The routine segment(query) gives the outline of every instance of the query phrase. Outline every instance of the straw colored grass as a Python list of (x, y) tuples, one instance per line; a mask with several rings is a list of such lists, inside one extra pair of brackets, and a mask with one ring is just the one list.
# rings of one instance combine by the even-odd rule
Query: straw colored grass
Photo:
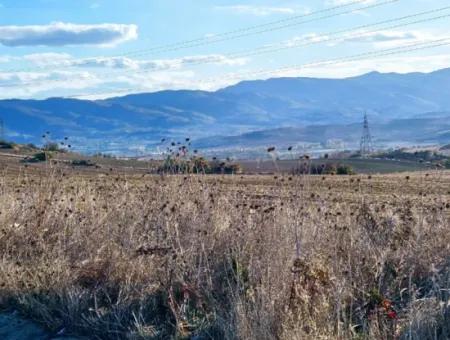
[(0, 307), (19, 311), (25, 316), (39, 322), (50, 330), (102, 339), (444, 339), (450, 336), (450, 174), (445, 172), (384, 176), (277, 176), (124, 176), (119, 174), (79, 176), (50, 169), (45, 175), (37, 176), (22, 172), (11, 175), (3, 173), (0, 183)]

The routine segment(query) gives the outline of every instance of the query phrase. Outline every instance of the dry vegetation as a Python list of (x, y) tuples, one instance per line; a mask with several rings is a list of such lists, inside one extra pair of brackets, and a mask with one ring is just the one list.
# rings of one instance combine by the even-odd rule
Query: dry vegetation
[(0, 181), (0, 306), (19, 310), (26, 316), (40, 322), (56, 333), (62, 329), (67, 333), (103, 339), (446, 339), (450, 334), (450, 172), (441, 172), (378, 176), (193, 176), (160, 176), (121, 174), (110, 171), (81, 175), (50, 168), (35, 174), (24, 168), (11, 173), (4, 169)]

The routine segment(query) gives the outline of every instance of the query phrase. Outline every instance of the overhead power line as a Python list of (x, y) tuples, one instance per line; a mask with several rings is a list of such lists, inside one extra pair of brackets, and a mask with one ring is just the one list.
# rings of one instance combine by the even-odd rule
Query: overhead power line
[[(361, 60), (367, 60), (375, 58), (402, 54), (422, 50), (450, 45), (450, 37), (419, 43), (410, 44), (398, 47), (373, 51), (336, 58), (323, 60), (309, 63), (285, 66), (276, 69), (254, 71), (242, 73), (237, 73), (226, 75), (220, 77), (208, 78), (197, 81), (200, 83), (211, 83), (230, 79), (249, 79), (249, 77), (274, 74), (285, 71), (294, 71), (312, 67), (336, 65)], [(136, 90), (135, 86), (134, 88), (112, 89), (108, 91), (98, 91), (85, 94), (66, 96), (66, 98), (81, 98), (102, 95), (117, 95), (123, 93), (128, 93)]]
[[(410, 19), (425, 15), (438, 13), (443, 11), (450, 10), (450, 6), (446, 6), (446, 7), (395, 18), (382, 21), (371, 24), (367, 24), (338, 31), (330, 32), (300, 39), (293, 44), (292, 45), (276, 47), (262, 47), (252, 50), (229, 54), (224, 55), (228, 57), (243, 57), (271, 53), (294, 48), (323, 43), (338, 41), (343, 41), (350, 40), (386, 30), (405, 27), (417, 24), (429, 22), (450, 17), (450, 13), (448, 14), (417, 20), (405, 23), (397, 23), (399, 21)], [(374, 30), (366, 31), (362, 31), (360, 30), (387, 24), (390, 23), (395, 23), (397, 24), (378, 28)], [(345, 33), (350, 33), (354, 31), (357, 33), (348, 36), (331, 38), (333, 36)]]
[(211, 81), (207, 79), (203, 82), (210, 82), (219, 79), (234, 79), (243, 77), (275, 73), (285, 71), (296, 70), (319, 66), (326, 66), (340, 64), (355, 61), (369, 59), (372, 57), (380, 57), (401, 54), (401, 53), (410, 52), (450, 45), (450, 37), (417, 43), (409, 44), (402, 46), (386, 49), (366, 52), (358, 54), (332, 59), (329, 59), (305, 64), (293, 65), (267, 70), (253, 71), (245, 73), (240, 73), (227, 76), (223, 76), (219, 78), (210, 78)]
[[(296, 22), (296, 20), (338, 10), (360, 4), (367, 3), (367, 0), (359, 0), (344, 4), (313, 12), (259, 25), (252, 26), (227, 32), (216, 34), (211, 37), (205, 37), (168, 44), (158, 46), (146, 49), (136, 50), (121, 54), (106, 56), (91, 57), (86, 59), (105, 58), (134, 57), (152, 54), (156, 54), (209, 45), (254, 35), (266, 33), (284, 29), (296, 26), (319, 21), (374, 8), (398, 2), (402, 0), (385, 0), (355, 8), (351, 8), (346, 10), (306, 20)], [(59, 64), (57, 63), (40, 67), (34, 67), (11, 69), (3, 71), (9, 73), (39, 71), (50, 70)], [(60, 68), (73, 67), (77, 65), (59, 65)]]
[[(153, 54), (165, 52), (170, 52), (188, 48), (197, 47), (208, 45), (249, 36), (271, 32), (305, 24), (316, 22), (340, 16), (374, 8), (397, 2), (401, 0), (387, 0), (375, 3), (353, 9), (342, 11), (310, 19), (297, 22), (285, 23), (281, 23), (280, 25), (273, 27), (264, 27), (255, 31), (244, 32), (239, 34), (227, 36), (214, 36), (210, 38), (205, 38), (205, 41), (200, 41), (162, 49), (152, 50), (143, 50), (142, 52), (133, 54), (133, 56), (141, 56), (148, 53)], [(368, 0), (362, 1), (364, 4)]]
[[(440, 8), (431, 10), (394, 18), (370, 24), (362, 25), (338, 31), (330, 32), (310, 37), (300, 39), (291, 45), (283, 45), (283, 43), (278, 43), (278, 45), (265, 46), (254, 49), (246, 50), (239, 52), (225, 54), (224, 56), (230, 58), (241, 58), (277, 52), (312, 45), (333, 42), (342, 42), (366, 36), (378, 32), (386, 30), (409, 26), (416, 24), (433, 21), (450, 17), (450, 13), (438, 16), (411, 21), (404, 23), (398, 23), (398, 22), (407, 20), (430, 14), (434, 14), (448, 10), (450, 10), (450, 6)], [(5, 87), (27, 86), (35, 84), (44, 83), (42, 80), (35, 80), (24, 83), (8, 84), (0, 85), (0, 87)], [(142, 74), (161, 71), (166, 69), (151, 68), (142, 70), (134, 71), (133, 74)], [(217, 61), (201, 60), (198, 61), (190, 62), (188, 66), (194, 66), (204, 64), (213, 64)], [(125, 71), (121, 70), (114, 72), (109, 72), (108, 75), (121, 75)], [(375, 29), (367, 31), (360, 31), (372, 27), (379, 27)], [(51, 83), (60, 82), (64, 82), (67, 80), (55, 80)], [(382, 26), (390, 23), (395, 23), (394, 25)], [(346, 33), (353, 33), (348, 35), (338, 36)]]
[[(320, 10), (315, 11), (278, 20), (257, 25), (250, 26), (222, 33), (214, 34), (214, 38), (221, 38), (252, 31), (259, 30), (272, 26), (283, 24), (307, 17), (315, 16), (316, 15), (326, 13), (345, 8), (351, 7), (355, 5), (367, 3), (367, 0), (356, 0)], [(137, 53), (157, 50), (177, 47), (210, 40), (208, 37), (202, 37), (194, 39), (182, 41), (163, 45), (147, 49), (139, 50), (132, 52), (132, 54)], [(401, 0), (395, 0), (391, 1), (384, 1), (380, 3), (371, 4), (370, 6), (366, 6), (362, 8), (353, 9), (350, 11), (358, 11), (400, 1)], [(348, 12), (336, 14), (339, 15), (348, 14)], [(131, 54), (123, 54), (127, 56)]]

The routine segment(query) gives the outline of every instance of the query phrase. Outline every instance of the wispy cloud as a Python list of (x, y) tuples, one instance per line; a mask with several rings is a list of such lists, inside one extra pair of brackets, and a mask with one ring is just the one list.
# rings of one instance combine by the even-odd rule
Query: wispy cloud
[(46, 53), (42, 53), (28, 54), (21, 58), (32, 63), (40, 67), (43, 67), (49, 65), (62, 65), (72, 59), (71, 55), (67, 53), (59, 53), (50, 52)]
[(151, 92), (166, 89), (182, 89), (199, 87), (198, 83), (199, 79), (198, 75), (192, 71), (161, 71), (149, 73), (140, 73), (130, 72), (117, 76), (113, 80), (98, 75), (94, 72), (76, 70), (72, 71), (38, 72), (0, 73), (0, 81), (4, 87), (0, 93), (0, 98), (42, 98), (52, 96), (63, 96), (68, 94), (85, 95), (88, 99), (104, 98), (125, 93), (123, 89), (129, 89), (126, 93), (147, 92)]
[[(218, 77), (210, 80), (191, 70), (184, 70), (160, 71), (148, 73), (138, 72), (125, 72), (118, 76), (112, 81), (91, 71), (79, 70), (67, 71), (7, 73), (0, 73), (0, 80), (3, 84), (8, 83), (18, 84), (14, 87), (4, 87), (0, 93), (0, 98), (41, 97), (59, 95), (66, 93), (84, 94), (90, 99), (103, 98), (130, 93), (143, 92), (150, 92), (168, 89), (190, 89), (213, 90), (227, 86), (243, 80), (254, 79), (248, 75), (236, 73), (236, 77)], [(450, 54), (442, 54), (415, 56), (400, 56), (384, 57), (371, 60), (354, 61), (340, 64), (335, 64), (305, 67), (301, 69), (294, 69), (271, 73), (264, 76), (255, 76), (255, 78), (291, 77), (303, 76), (314, 77), (339, 78), (354, 76), (376, 70), (382, 72), (428, 72), (448, 67), (450, 66)], [(27, 84), (34, 80), (39, 80), (31, 85)], [(18, 85), (23, 82), (24, 86)]]
[(421, 43), (443, 39), (450, 39), (450, 34), (445, 32), (432, 32), (416, 30), (406, 31), (397, 31), (392, 30), (388, 31), (382, 31), (364, 34), (363, 32), (354, 37), (349, 36), (344, 39), (349, 42), (364, 43), (370, 43), (376, 48), (387, 48), (400, 46), (408, 44)]
[[(328, 6), (337, 6), (349, 4), (353, 2), (355, 2), (355, 0), (326, 0), (325, 3)], [(369, 4), (374, 3), (378, 0), (367, 0), (360, 3), (358, 4)]]
[(22, 46), (55, 46), (78, 45), (98, 45), (107, 46), (116, 45), (125, 41), (136, 39), (138, 35), (138, 29), (136, 25), (113, 24), (81, 25), (69, 23), (56, 22), (48, 25), (9, 26), (0, 26), (0, 44), (11, 47)]
[(396, 30), (384, 30), (373, 32), (361, 30), (339, 36), (327, 35), (311, 33), (293, 37), (277, 44), (267, 45), (265, 47), (270, 50), (270, 48), (279, 47), (293, 48), (303, 46), (306, 44), (324, 42), (328, 46), (334, 46), (345, 43), (371, 44), (375, 49), (396, 47), (416, 43), (424, 43), (441, 39), (450, 39), (450, 32), (446, 32), (417, 30), (402, 31)]
[(92, 73), (84, 71), (55, 71), (53, 72), (22, 72), (10, 73), (6, 72), (0, 73), (0, 81), (3, 87), (0, 96), (2, 98), (23, 98), (32, 97), (41, 93), (58, 91), (60, 93), (65, 90), (81, 90), (92, 87), (98, 86), (104, 81)]
[(414, 39), (418, 39), (419, 35), (413, 32), (386, 31), (382, 32), (377, 32), (364, 35), (359, 37), (351, 38), (350, 41), (359, 42), (364, 42), (377, 43), (384, 42), (401, 41)]
[(52, 66), (56, 68), (61, 67), (77, 67), (104, 68), (142, 70), (150, 69), (159, 70), (179, 69), (186, 66), (205, 63), (206, 64), (234, 66), (239, 66), (247, 63), (247, 58), (230, 58), (220, 54), (202, 55), (187, 56), (179, 58), (167, 59), (144, 60), (140, 59), (134, 59), (126, 57), (98, 57), (77, 59), (66, 53), (41, 53), (23, 56), (24, 59), (31, 62), (40, 67)]
[(10, 56), (6, 55), (0, 55), (0, 63), (7, 63), (11, 62), (14, 58)]
[[(353, 3), (356, 0), (326, 0), (325, 2), (325, 6), (328, 7), (334, 7), (341, 6)], [(377, 0), (366, 0), (355, 4), (355, 6), (359, 6), (370, 5), (376, 3)], [(370, 16), (369, 12), (368, 12), (364, 10), (356, 10), (351, 13), (364, 16)]]
[[(19, 59), (24, 60), (44, 69), (33, 71), (18, 71), (0, 72), (0, 87), (2, 87), (0, 98), (7, 98), (16, 97), (20, 98), (54, 96), (56, 92), (60, 95), (67, 93), (89, 93), (90, 98), (100, 98), (110, 96), (115, 89), (134, 88), (130, 92), (154, 91), (168, 89), (199, 88), (200, 84), (197, 83), (200, 78), (198, 74), (192, 70), (184, 68), (188, 66), (203, 63), (221, 66), (233, 66), (246, 64), (248, 60), (244, 58), (231, 58), (221, 55), (203, 55), (187, 56), (180, 58), (152, 60), (133, 59), (126, 57), (111, 57), (77, 58), (65, 53), (41, 53), (25, 55)], [(108, 71), (108, 69), (116, 69), (117, 71)], [(100, 90), (100, 95), (94, 94)]]
[(301, 12), (306, 14), (309, 10), (305, 8), (284, 7), (266, 6), (259, 6), (245, 5), (218, 6), (215, 7), (216, 10), (222, 10), (231, 12), (239, 14), (244, 14), (258, 16), (267, 16), (275, 14), (283, 14), (287, 15)]
[(355, 76), (374, 71), (389, 73), (390, 72), (400, 73), (419, 72), (430, 72), (450, 67), (450, 54), (437, 54), (431, 55), (416, 56), (412, 55), (401, 56), (383, 57), (372, 59), (339, 63), (306, 67), (301, 69), (281, 71), (275, 74), (271, 74), (270, 77), (300, 77), (298, 76), (325, 78), (339, 78)]

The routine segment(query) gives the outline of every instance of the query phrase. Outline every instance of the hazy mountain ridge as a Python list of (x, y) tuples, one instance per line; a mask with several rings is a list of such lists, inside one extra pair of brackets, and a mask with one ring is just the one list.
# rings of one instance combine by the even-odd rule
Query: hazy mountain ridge
[[(283, 146), (312, 143), (323, 144), (325, 148), (328, 141), (331, 143), (338, 141), (342, 142), (344, 146), (351, 147), (357, 147), (362, 133), (362, 125), (358, 123), (344, 125), (314, 125), (299, 127), (292, 127), (271, 129), (251, 132), (239, 135), (229, 136), (216, 136), (197, 140), (196, 142), (199, 147), (206, 148), (226, 148), (229, 146), (242, 147), (273, 146)], [(371, 131), (375, 146), (385, 146), (389, 144), (401, 143), (408, 144), (420, 143), (433, 144), (442, 144), (450, 140), (450, 112), (449, 116), (444, 120), (440, 118), (428, 119), (420, 119), (416, 118), (408, 119), (400, 119), (379, 123), (375, 123), (371, 125)]]
[[(250, 131), (289, 127), (316, 132), (306, 134), (307, 141), (315, 141), (319, 138), (334, 139), (349, 135), (338, 131), (346, 131), (351, 124), (360, 122), (364, 110), (368, 113), (376, 134), (377, 124), (386, 124), (381, 129), (395, 129), (395, 124), (386, 122), (397, 119), (423, 119), (419, 126), (410, 129), (409, 133), (397, 136), (419, 142), (424, 139), (448, 142), (449, 128), (444, 124), (440, 127), (436, 117), (450, 117), (450, 69), (443, 69), (432, 73), (386, 74), (375, 72), (356, 77), (340, 79), (294, 78), (277, 78), (265, 80), (247, 81), (213, 92), (184, 90), (137, 94), (103, 100), (92, 101), (60, 98), (52, 98), (44, 100), (0, 100), (0, 117), (5, 121), (8, 137), (27, 142), (39, 142), (43, 131), (51, 131), (55, 137), (70, 136), (80, 146), (112, 142), (116, 144), (126, 143), (124, 150), (134, 144), (154, 145), (162, 138), (179, 138), (187, 136), (200, 139), (206, 146), (206, 137), (221, 135), (240, 135)], [(429, 119), (433, 127), (424, 132), (422, 128)], [(383, 139), (395, 138), (393, 130), (392, 136), (382, 134)], [(311, 125), (322, 125), (312, 129)], [(229, 144), (236, 139), (230, 138)]]

